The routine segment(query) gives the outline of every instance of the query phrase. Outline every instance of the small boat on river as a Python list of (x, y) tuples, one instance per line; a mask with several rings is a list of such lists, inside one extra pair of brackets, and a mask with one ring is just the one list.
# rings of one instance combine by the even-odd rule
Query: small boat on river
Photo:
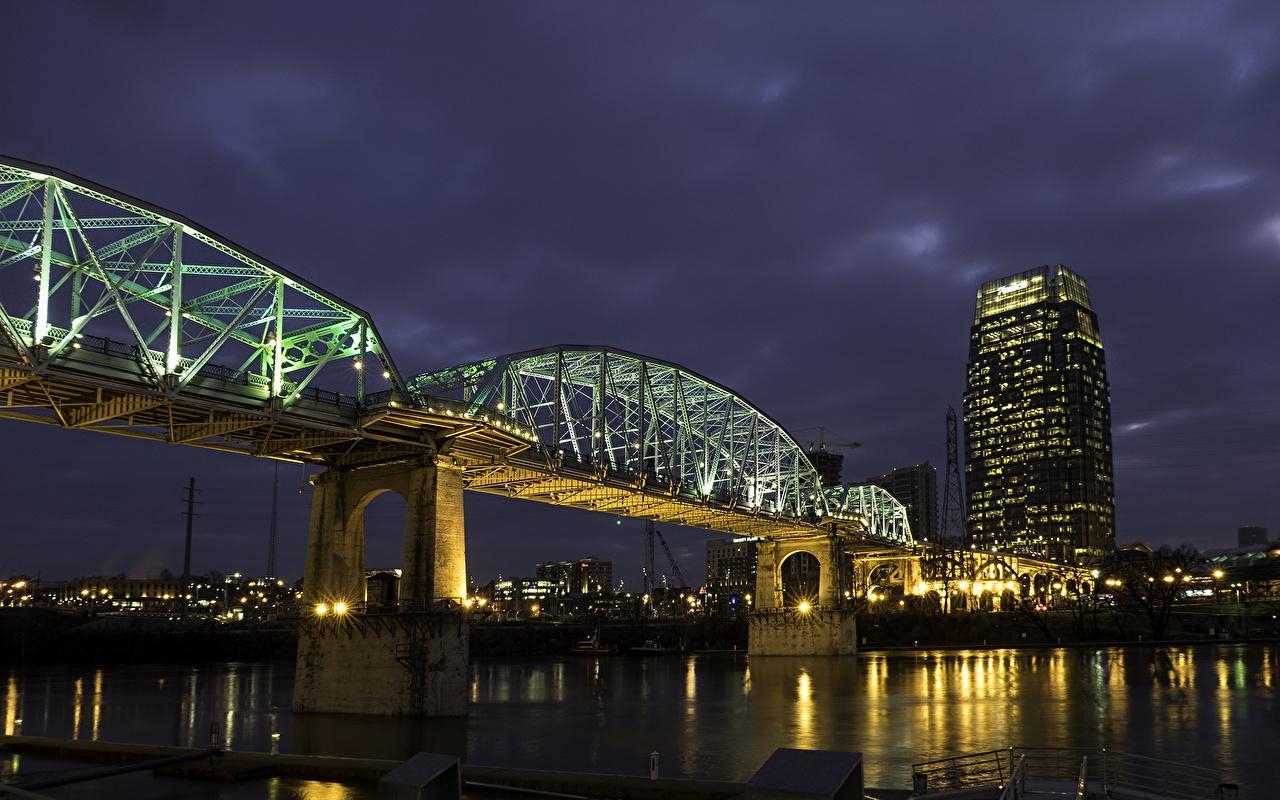
[(643, 645), (636, 647), (630, 647), (629, 652), (633, 654), (644, 655), (656, 655), (673, 654), (679, 652), (677, 649), (662, 646), (659, 641), (650, 639), (645, 641)]
[(605, 644), (600, 642), (597, 636), (593, 635), (576, 643), (569, 650), (570, 654), (577, 655), (603, 656), (612, 655), (618, 652), (618, 646), (615, 644)]

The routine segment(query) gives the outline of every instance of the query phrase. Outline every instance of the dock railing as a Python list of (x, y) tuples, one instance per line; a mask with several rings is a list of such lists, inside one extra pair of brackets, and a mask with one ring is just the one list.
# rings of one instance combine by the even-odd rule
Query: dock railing
[(1001, 749), (935, 760), (913, 764), (913, 789), (917, 795), (996, 785), (1003, 786), (1011, 770), (1011, 750)]
[(1234, 784), (1221, 783), (1218, 770), (1187, 763), (1100, 749), (1036, 747), (1015, 746), (1005, 750), (992, 750), (913, 764), (913, 788), (917, 796), (964, 792), (985, 787), (1002, 800), (1021, 800), (1031, 792), (1037, 797), (1057, 796), (1079, 800), (1102, 798), (1113, 800), (1234, 800), (1237, 791)]

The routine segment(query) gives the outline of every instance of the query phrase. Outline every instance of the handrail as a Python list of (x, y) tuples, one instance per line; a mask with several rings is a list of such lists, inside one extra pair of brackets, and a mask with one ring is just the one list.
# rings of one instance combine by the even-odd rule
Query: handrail
[[(1116, 752), (1105, 749), (1052, 747), (1012, 747), (1008, 750), (988, 751), (913, 764), (913, 786), (917, 796), (984, 786), (1001, 789), (1000, 800), (1023, 800), (1028, 781), (1061, 796), (1085, 800), (1090, 796), (1090, 783), (1097, 796), (1109, 797), (1128, 788), (1170, 800), (1213, 800), (1223, 794), (1218, 772), (1211, 768), (1157, 758)], [(1005, 764), (1012, 764), (1007, 783), (1004, 779)]]
[(1022, 800), (1025, 795), (1026, 767), (1026, 754), (1020, 754), (1010, 774), (1010, 779), (1005, 785), (999, 800)]

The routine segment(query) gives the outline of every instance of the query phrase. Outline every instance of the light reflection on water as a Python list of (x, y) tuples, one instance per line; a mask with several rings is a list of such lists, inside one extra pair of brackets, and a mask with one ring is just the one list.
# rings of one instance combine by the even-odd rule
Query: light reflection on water
[(744, 781), (778, 746), (862, 751), (868, 785), (906, 787), (913, 761), (1014, 745), (1096, 747), (1220, 765), (1245, 788), (1265, 786), (1280, 748), (1280, 705), (1275, 684), (1280, 649), (1271, 644), (1209, 648), (1081, 649), (874, 653), (854, 658), (758, 658), (748, 664), (744, 655), (482, 661), (474, 664), (468, 688), (473, 710), (469, 718), (435, 720), (290, 713), (293, 664), (265, 663), (179, 667), (46, 667), (0, 672), (4, 685), (4, 731), (40, 735), (203, 747), (214, 737), (231, 749), (270, 751), (277, 731), (279, 751), (402, 760), (421, 750), (456, 754), (470, 763), (646, 775), (649, 752), (660, 751), (663, 774)]

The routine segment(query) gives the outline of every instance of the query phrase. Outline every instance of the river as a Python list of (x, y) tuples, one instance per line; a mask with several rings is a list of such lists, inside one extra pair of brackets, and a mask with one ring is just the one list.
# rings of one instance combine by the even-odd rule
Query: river
[(1280, 646), (1258, 644), (1196, 647), (875, 652), (847, 658), (756, 658), (732, 654), (700, 654), (687, 656), (476, 660), (470, 678), (471, 715), (465, 719), (431, 720), (291, 714), (292, 663), (168, 666), (40, 667), (0, 670), (5, 733), (200, 747), (208, 745), (211, 731), (229, 749), (402, 759), (422, 750), (459, 754), (467, 763), (645, 775), (650, 751), (659, 751), (662, 775), (745, 781), (778, 746), (862, 751), (867, 785), (908, 788), (913, 761), (1018, 744), (1109, 749), (1218, 766), (1250, 798), (1269, 797), (1280, 774)]

